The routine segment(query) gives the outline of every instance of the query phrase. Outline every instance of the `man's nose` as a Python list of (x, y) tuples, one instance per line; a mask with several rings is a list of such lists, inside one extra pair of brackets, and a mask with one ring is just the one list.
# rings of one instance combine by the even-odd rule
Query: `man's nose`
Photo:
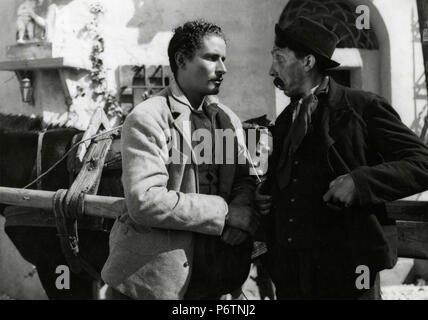
[(216, 71), (216, 73), (218, 73), (222, 75), (226, 73), (227, 71), (227, 69), (223, 61), (221, 60), (219, 60), (217, 64)]
[(269, 71), (269, 75), (273, 77), (276, 77), (277, 74), (274, 68), (273, 63), (272, 63), (270, 68)]

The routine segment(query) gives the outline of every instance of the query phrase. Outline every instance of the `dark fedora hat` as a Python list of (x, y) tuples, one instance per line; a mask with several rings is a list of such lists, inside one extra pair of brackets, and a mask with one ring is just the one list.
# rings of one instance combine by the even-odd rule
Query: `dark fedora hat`
[(299, 16), (291, 23), (285, 26), (275, 25), (276, 43), (282, 44), (285, 46), (289, 43), (295, 43), (311, 52), (326, 69), (334, 68), (339, 66), (339, 63), (331, 59), (332, 56), (338, 42), (338, 38), (334, 33), (330, 31), (323, 25), (308, 18), (301, 16)]

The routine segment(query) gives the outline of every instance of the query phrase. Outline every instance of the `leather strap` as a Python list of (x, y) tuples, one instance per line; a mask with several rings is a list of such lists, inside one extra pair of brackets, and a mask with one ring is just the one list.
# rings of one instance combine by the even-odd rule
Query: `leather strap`
[(75, 273), (79, 273), (82, 269), (97, 280), (101, 280), (100, 274), (86, 261), (79, 255), (78, 222), (79, 218), (83, 216), (84, 212), (84, 198), (85, 194), (96, 194), (100, 183), (102, 171), (107, 153), (111, 145), (113, 139), (112, 135), (105, 134), (91, 144), (84, 158), (83, 165), (78, 175), (68, 190), (59, 190), (55, 195), (54, 200), (54, 212), (56, 219), (56, 224), (63, 253), (71, 269)]
[(77, 220), (68, 218), (65, 209), (66, 205), (65, 201), (67, 193), (66, 189), (60, 189), (55, 194), (53, 198), (53, 210), (55, 217), (58, 234), (62, 250), (68, 264), (73, 273), (79, 273), (83, 269), (96, 280), (102, 281), (100, 274), (85, 260), (81, 256), (79, 253), (77, 225)]
[(62, 250), (63, 253), (72, 272), (77, 273), (81, 272), (81, 266), (75, 257), (79, 254), (78, 242), (77, 225), (77, 220), (72, 221), (67, 219), (64, 208), (64, 200), (68, 191), (64, 189), (59, 189), (55, 194), (53, 198), (53, 211), (55, 216), (57, 231), (58, 231), (57, 235), (59, 238)]
[[(42, 149), (43, 139), (46, 132), (47, 131), (43, 131), (38, 134), (37, 154), (36, 155), (36, 177), (37, 177), (41, 176), (42, 172)], [(36, 185), (38, 190), (42, 190), (42, 181), (41, 179), (37, 181)]]

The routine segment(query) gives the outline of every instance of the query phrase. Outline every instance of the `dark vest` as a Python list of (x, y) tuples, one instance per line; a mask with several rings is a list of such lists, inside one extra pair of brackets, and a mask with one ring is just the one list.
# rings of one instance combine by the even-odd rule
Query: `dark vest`
[[(197, 145), (212, 145), (210, 162), (206, 163), (201, 160), (205, 160), (205, 151), (209, 151), (205, 148), (202, 148), (200, 154), (196, 154), (198, 164), (199, 192), (202, 194), (218, 195), (218, 166), (215, 162), (215, 139), (212, 139), (210, 144), (201, 137), (201, 141), (192, 141), (192, 146), (194, 149)], [(215, 136), (215, 130), (218, 126), (216, 123), (216, 115), (218, 111), (214, 108), (210, 108), (209, 106), (203, 106), (203, 110), (193, 110), (190, 116), (192, 136), (195, 130), (203, 129), (211, 133), (212, 138)]]
[[(251, 262), (252, 240), (249, 238), (240, 245), (232, 246), (226, 243), (218, 236), (194, 233), (194, 253), (191, 279), (184, 299), (217, 299), (222, 295), (237, 289), (243, 284), (248, 275)], [(204, 194), (222, 196), (221, 191), (221, 184), (220, 166), (225, 164), (215, 164), (216, 155), (215, 136), (214, 129), (227, 129), (232, 128), (231, 122), (225, 123), (225, 115), (217, 106), (209, 105), (204, 107), (201, 111), (192, 110), (190, 119), (193, 132), (198, 129), (205, 129), (212, 132), (213, 142), (212, 163), (206, 163), (198, 162), (199, 193)], [(193, 147), (201, 143), (192, 141)], [(200, 155), (196, 154), (196, 157), (200, 156), (204, 158), (203, 154)], [(218, 145), (217, 149), (225, 146)]]
[[(276, 180), (273, 185), (274, 208), (272, 212), (272, 225), (276, 240), (285, 247), (302, 248), (313, 248), (319, 246), (344, 245), (346, 234), (344, 226), (343, 216), (328, 208), (323, 200), (323, 195), (328, 191), (330, 182), (336, 177), (329, 167), (325, 153), (322, 149), (320, 120), (323, 107), (321, 102), (312, 117), (312, 125), (295, 154), (293, 159), (290, 183), (281, 190)], [(275, 137), (281, 140), (285, 138), (289, 131), (285, 131), (283, 137)]]

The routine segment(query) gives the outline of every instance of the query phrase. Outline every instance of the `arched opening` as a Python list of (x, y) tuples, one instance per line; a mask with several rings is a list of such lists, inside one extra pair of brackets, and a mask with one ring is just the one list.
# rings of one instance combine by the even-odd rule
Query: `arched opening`
[[(340, 40), (332, 59), (342, 63), (340, 67), (329, 72), (338, 82), (348, 86), (378, 93), (390, 100), (391, 96), (389, 42), (388, 34), (380, 14), (371, 1), (359, 0), (290, 0), (279, 17), (281, 23), (289, 23), (299, 16), (305, 16), (323, 24), (337, 35)], [(358, 5), (364, 5), (369, 8), (370, 22), (370, 27), (366, 29), (356, 27), (356, 20), (360, 14), (355, 13)], [(277, 106), (277, 114), (282, 111), (286, 99), (282, 93), (277, 92), (276, 96)]]

